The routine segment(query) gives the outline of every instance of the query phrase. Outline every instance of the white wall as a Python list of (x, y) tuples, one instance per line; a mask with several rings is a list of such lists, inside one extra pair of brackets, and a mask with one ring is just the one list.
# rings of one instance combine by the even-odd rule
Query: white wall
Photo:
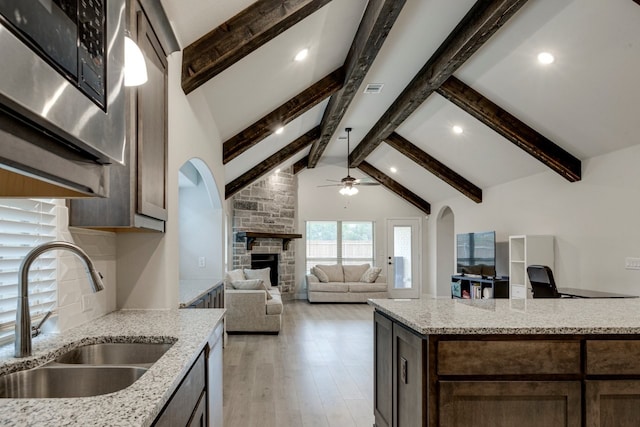
[(345, 175), (345, 168), (338, 166), (322, 166), (314, 169), (306, 169), (298, 174), (298, 232), (303, 234), (303, 239), (296, 241), (297, 248), (296, 253), (296, 298), (306, 298), (305, 267), (306, 247), (305, 232), (305, 222), (311, 220), (366, 220), (375, 222), (375, 264), (382, 267), (386, 276), (386, 269), (387, 244), (386, 219), (395, 218), (422, 217), (422, 258), (423, 262), (422, 277), (426, 277), (427, 272), (425, 268), (427, 264), (425, 231), (427, 230), (426, 223), (426, 215), (421, 211), (381, 186), (372, 186), (360, 187), (360, 192), (354, 196), (343, 196), (338, 193), (339, 187), (317, 187), (331, 183), (326, 179), (339, 179)]
[[(431, 211), (438, 213), (443, 206), (450, 206), (455, 216), (455, 233), (488, 230), (495, 230), (499, 241), (507, 240), (509, 235), (522, 234), (546, 234), (555, 236), (555, 263), (554, 276), (558, 286), (574, 287), (628, 293), (640, 295), (640, 271), (624, 270), (625, 257), (640, 257), (640, 228), (637, 222), (640, 217), (640, 169), (637, 164), (640, 157), (640, 145), (583, 161), (582, 168), (582, 181), (575, 183), (570, 183), (551, 171), (483, 190), (483, 203), (477, 205), (462, 196), (434, 204)], [(429, 250), (435, 249), (435, 220), (429, 223)], [(435, 289), (435, 271), (429, 275), (429, 286)], [(429, 265), (436, 265), (434, 253), (430, 252)]]
[[(209, 279), (216, 280), (222, 278), (224, 253), (219, 245), (212, 245), (211, 242), (220, 242), (224, 237), (221, 225), (224, 221), (222, 208), (213, 207), (210, 194), (201, 176), (196, 186), (179, 188), (179, 217), (180, 267), (179, 278), (188, 280), (199, 279)], [(199, 263), (200, 256), (205, 258), (205, 264), (202, 268)]]
[[(187, 97), (180, 86), (182, 52), (176, 52), (168, 57), (169, 71), (169, 94), (168, 113), (169, 117), (168, 178), (168, 219), (165, 233), (121, 233), (117, 235), (117, 304), (118, 308), (140, 308), (144, 309), (173, 308), (178, 307), (179, 271), (178, 172), (185, 162), (193, 158), (198, 158), (205, 162), (213, 174), (219, 194), (224, 194), (224, 170), (222, 164), (222, 153), (220, 137), (213, 118), (209, 115), (207, 105), (197, 89)], [(210, 241), (212, 247), (218, 248), (217, 253), (223, 254), (224, 241)]]

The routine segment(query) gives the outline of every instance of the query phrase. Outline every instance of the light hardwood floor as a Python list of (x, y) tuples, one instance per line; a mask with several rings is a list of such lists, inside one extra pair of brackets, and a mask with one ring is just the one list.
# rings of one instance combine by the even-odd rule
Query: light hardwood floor
[(372, 405), (373, 399), (373, 308), (366, 304), (310, 304), (305, 301), (285, 302), (282, 327), (279, 335), (229, 335), (224, 355), (224, 427), (299, 427), (304, 426), (371, 427), (374, 421)]

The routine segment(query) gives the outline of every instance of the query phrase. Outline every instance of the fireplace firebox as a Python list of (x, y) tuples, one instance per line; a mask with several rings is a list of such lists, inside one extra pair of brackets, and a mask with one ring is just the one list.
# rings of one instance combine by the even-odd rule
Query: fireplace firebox
[(279, 275), (278, 271), (279, 261), (279, 254), (257, 254), (251, 253), (251, 269), (261, 269), (269, 267), (271, 268), (270, 273), (271, 286), (278, 286), (278, 279)]

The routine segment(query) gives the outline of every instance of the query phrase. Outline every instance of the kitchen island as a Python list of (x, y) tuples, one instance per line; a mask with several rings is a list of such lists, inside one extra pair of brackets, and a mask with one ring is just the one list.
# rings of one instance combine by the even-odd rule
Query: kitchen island
[(636, 426), (640, 417), (640, 301), (636, 299), (458, 300), (369, 300), (374, 307), (375, 367), (374, 409), (377, 427), (432, 426)]
[[(127, 388), (110, 394), (78, 398), (0, 399), (0, 426), (50, 426), (54, 425), (77, 426), (149, 426), (156, 420), (172, 397), (192, 368), (206, 360), (208, 349), (220, 341), (224, 310), (218, 309), (203, 310), (169, 310), (139, 311), (135, 310), (114, 312), (93, 321), (60, 334), (46, 334), (33, 339), (33, 356), (19, 359), (13, 358), (13, 345), (0, 348), (0, 375), (42, 365), (73, 348), (96, 343), (122, 342), (173, 343), (170, 349), (137, 380)], [(222, 395), (207, 397), (222, 400)]]

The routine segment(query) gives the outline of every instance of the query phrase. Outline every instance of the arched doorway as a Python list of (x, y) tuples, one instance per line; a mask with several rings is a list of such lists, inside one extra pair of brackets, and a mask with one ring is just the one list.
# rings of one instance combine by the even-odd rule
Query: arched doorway
[(179, 197), (178, 210), (179, 232), (179, 252), (180, 280), (218, 279), (224, 275), (224, 214), (222, 202), (213, 175), (205, 162), (200, 159), (193, 158), (183, 164), (179, 171)]
[(437, 217), (436, 230), (436, 295), (439, 297), (450, 297), (451, 293), (450, 285), (451, 281), (451, 275), (454, 274), (455, 254), (454, 214), (450, 207), (444, 206), (440, 211)]

